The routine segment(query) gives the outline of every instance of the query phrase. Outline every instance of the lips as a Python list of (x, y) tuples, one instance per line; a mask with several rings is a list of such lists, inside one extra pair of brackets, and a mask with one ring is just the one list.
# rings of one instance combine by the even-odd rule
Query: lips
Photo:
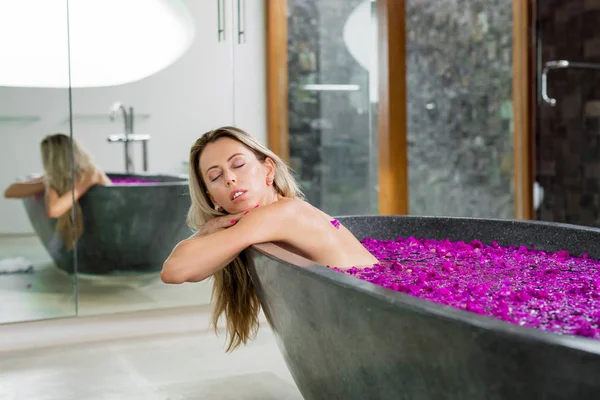
[(247, 191), (242, 189), (237, 189), (233, 191), (232, 191), (230, 195), (230, 200), (234, 201), (241, 198)]

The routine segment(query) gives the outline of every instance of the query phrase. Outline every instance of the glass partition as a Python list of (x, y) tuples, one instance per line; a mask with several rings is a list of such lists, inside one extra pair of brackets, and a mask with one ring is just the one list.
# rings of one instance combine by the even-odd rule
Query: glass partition
[(3, 143), (0, 147), (0, 181), (4, 195), (0, 200), (0, 323), (25, 321), (76, 315), (76, 298), (74, 288), (74, 241), (76, 225), (72, 223), (72, 160), (69, 95), (69, 72), (67, 0), (52, 1), (10, 0), (0, 2), (0, 120), (0, 134)]
[(290, 162), (310, 203), (332, 215), (378, 214), (377, 173), (377, 35), (376, 2), (369, 0), (288, 0), (288, 87)]
[(176, 244), (192, 235), (185, 218), (191, 202), (188, 192), (188, 154), (195, 140), (209, 130), (233, 123), (233, 80), (232, 51), (235, 42), (233, 1), (227, 0), (213, 1), (152, 0), (143, 3), (143, 12), (135, 6), (140, 2), (122, 2), (117, 13), (102, 6), (102, 2), (73, 2), (70, 8), (70, 24), (74, 138), (88, 150), (96, 168), (105, 174), (104, 180), (86, 193), (80, 200), (83, 217), (83, 233), (77, 248), (78, 305), (80, 315), (86, 315), (209, 303), (212, 284), (210, 280), (196, 284), (166, 285), (160, 279), (162, 264)]

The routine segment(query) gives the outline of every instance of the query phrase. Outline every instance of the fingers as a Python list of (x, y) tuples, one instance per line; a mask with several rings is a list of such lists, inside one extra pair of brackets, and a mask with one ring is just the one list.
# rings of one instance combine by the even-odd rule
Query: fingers
[[(244, 212), (243, 215), (247, 215), (250, 211), (252, 211), (252, 209)], [(259, 207), (259, 204), (258, 204), (254, 207), (252, 208), (254, 209), (255, 209)]]
[[(225, 228), (235, 225), (241, 218), (253, 210), (247, 210), (247, 211), (234, 214), (227, 215), (222, 217), (219, 217), (224, 221), (220, 225)], [(260, 206), (256, 205), (253, 209), (254, 209)]]
[(226, 227), (232, 226), (240, 220), (244, 214), (242, 213), (238, 213), (236, 214), (232, 214), (222, 217), (223, 221), (223, 226)]

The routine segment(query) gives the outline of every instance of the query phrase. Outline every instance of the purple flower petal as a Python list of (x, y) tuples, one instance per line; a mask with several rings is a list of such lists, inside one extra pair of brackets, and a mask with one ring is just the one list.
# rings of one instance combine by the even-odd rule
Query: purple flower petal
[[(494, 241), (490, 246), (476, 240), (469, 243), (434, 240), (413, 237), (405, 238), (400, 237), (395, 240), (383, 241), (370, 238), (365, 239), (361, 242), (381, 263), (371, 267), (346, 269), (344, 273), (389, 289), (460, 309), (496, 318), (522, 326), (563, 334), (588, 337), (600, 340), (600, 261), (589, 258), (587, 254), (577, 257), (565, 251), (547, 252), (524, 246), (501, 246)], [(331, 220), (332, 225), (339, 229), (339, 221)]]

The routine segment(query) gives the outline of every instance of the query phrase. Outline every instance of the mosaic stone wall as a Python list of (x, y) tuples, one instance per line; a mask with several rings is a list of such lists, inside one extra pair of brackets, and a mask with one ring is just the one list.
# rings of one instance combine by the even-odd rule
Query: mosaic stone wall
[[(538, 109), (538, 126), (536, 138), (536, 179), (544, 190), (544, 200), (536, 216), (541, 220), (600, 227), (600, 71), (570, 69), (549, 72), (548, 81), (548, 93), (558, 101), (554, 108), (542, 103)], [(539, 2), (539, 33), (542, 62), (561, 59), (572, 61), (585, 61), (600, 64), (600, 32), (597, 28), (600, 23), (600, 0), (545, 0)]]
[(407, 5), (407, 71), (409, 190), (410, 214), (506, 218), (514, 218), (513, 185), (512, 116), (512, 9), (508, 4), (492, 0), (408, 0)]

